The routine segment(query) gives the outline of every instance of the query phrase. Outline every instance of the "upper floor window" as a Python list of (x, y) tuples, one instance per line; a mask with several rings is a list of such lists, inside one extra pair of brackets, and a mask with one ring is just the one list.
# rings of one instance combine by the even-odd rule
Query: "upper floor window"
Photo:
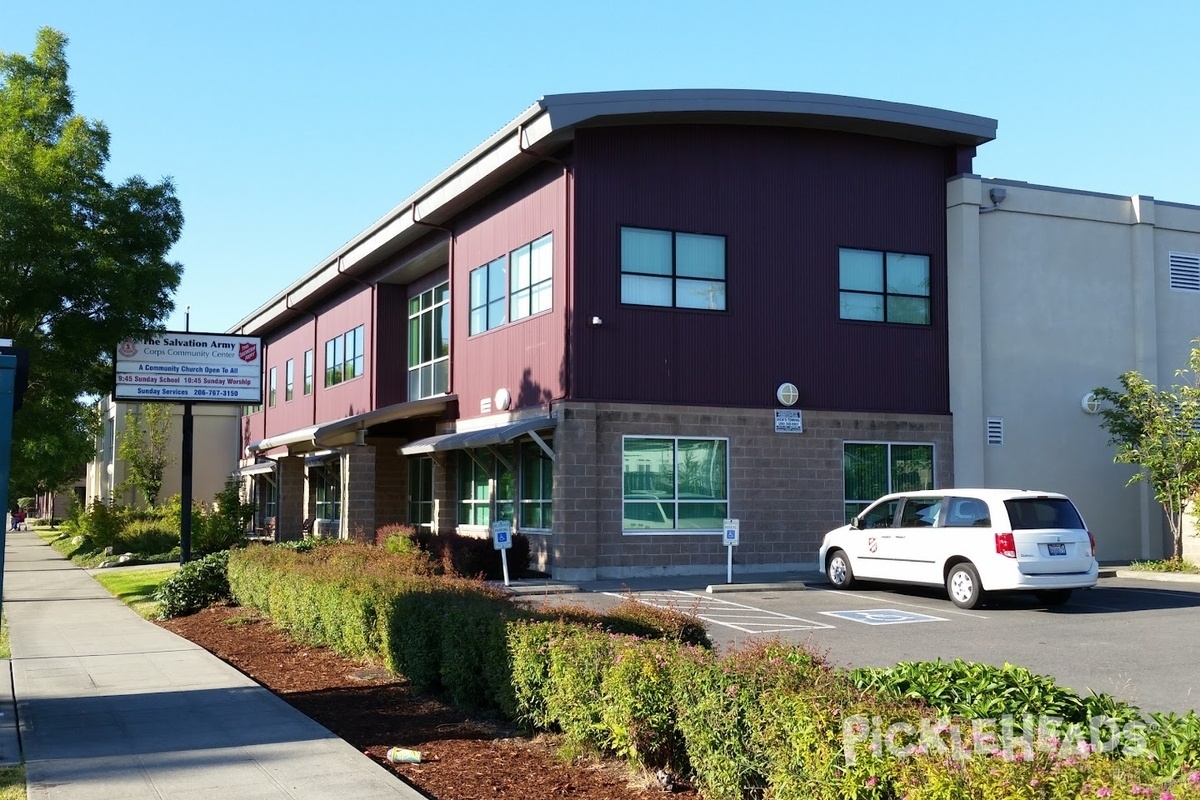
[(364, 326), (361, 325), (344, 334), (327, 341), (325, 347), (325, 388), (362, 376), (364, 367)]
[(552, 234), (547, 234), (470, 272), (469, 333), (475, 335), (541, 312), (551, 308), (553, 263)]
[(450, 322), (449, 286), (447, 282), (411, 298), (409, 302), (408, 321), (408, 400), (415, 400), (447, 393), (449, 385), (449, 358)]
[(304, 351), (304, 359), (303, 394), (307, 396), (312, 394), (313, 390), (314, 376), (314, 353), (312, 349)]
[(726, 310), (726, 249), (724, 236), (708, 235), (626, 227), (621, 227), (621, 302), (629, 304), (713, 310)]
[(507, 322), (507, 306), (505, 294), (506, 278), (506, 258), (503, 256), (470, 272), (470, 334), (474, 335), (500, 326)]
[(294, 359), (288, 359), (285, 363), (285, 402), (289, 402), (293, 400), (294, 386)]
[(269, 382), (268, 407), (276, 407), (277, 379), (277, 368), (272, 366), (269, 370)]
[(510, 253), (510, 320), (515, 321), (549, 309), (552, 304), (552, 236), (548, 234)]
[(930, 265), (929, 256), (842, 248), (839, 252), (840, 298), (840, 319), (923, 325), (930, 325)]

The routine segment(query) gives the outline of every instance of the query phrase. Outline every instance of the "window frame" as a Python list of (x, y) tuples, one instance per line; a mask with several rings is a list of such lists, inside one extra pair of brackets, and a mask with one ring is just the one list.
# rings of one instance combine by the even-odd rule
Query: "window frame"
[[(553, 242), (554, 231), (551, 230), (469, 271), (468, 276), (468, 336), (474, 337), (553, 310), (554, 247)], [(533, 282), (534, 254), (537, 246), (549, 248), (549, 274), (541, 280)], [(522, 251), (529, 254), (528, 266), (530, 283), (525, 285), (518, 270), (513, 267)], [(521, 296), (529, 298), (529, 311), (518, 316), (513, 313)], [(533, 311), (533, 299), (537, 296), (548, 297), (548, 304)], [(499, 279), (492, 273), (496, 270), (502, 270), (503, 274)], [(478, 284), (480, 292), (475, 291)]]
[[(410, 401), (447, 394), (449, 387), (449, 374), (450, 340), (452, 336), (451, 300), (448, 280), (407, 298), (407, 326), (408, 346), (406, 354), (407, 370), (406, 398)], [(443, 354), (441, 336), (442, 332), (445, 336)], [(427, 331), (430, 338), (427, 348), (425, 338)], [(439, 320), (443, 329), (439, 329)]]
[(365, 372), (365, 324), (359, 325), (325, 342), (325, 378), (324, 388), (328, 388), (361, 378)]
[(408, 520), (410, 525), (431, 530), (435, 528), (434, 512), (434, 470), (438, 467), (431, 456), (412, 456), (408, 462)]
[[(926, 441), (842, 440), (842, 501), (845, 521), (848, 523), (853, 516), (860, 514), (884, 496), (901, 491), (930, 490), (937, 490), (937, 448), (935, 443)], [(887, 489), (874, 497), (863, 499), (851, 499), (847, 493), (847, 446), (885, 447), (885, 461), (887, 469)], [(917, 487), (896, 487), (895, 465), (898, 461), (893, 455), (893, 447), (924, 447), (929, 449), (929, 485)]]
[(285, 382), (284, 399), (285, 403), (293, 401), (294, 393), (294, 359), (287, 359), (285, 363)]
[[(838, 297), (838, 317), (839, 321), (929, 328), (934, 324), (932, 294), (933, 260), (930, 254), (904, 252), (851, 247), (838, 247), (839, 288)], [(860, 253), (880, 256), (880, 291), (855, 288), (849, 289), (845, 288), (842, 272), (843, 266), (843, 255), (848, 253)], [(888, 263), (890, 259), (905, 257), (925, 259), (926, 274), (924, 279), (926, 286), (926, 294), (915, 294), (889, 290)], [(883, 318), (877, 319), (846, 315), (845, 299), (847, 295), (879, 298)], [(891, 318), (892, 299), (919, 300), (925, 303), (925, 322), (916, 322)]]
[[(728, 313), (729, 249), (728, 235), (720, 234), (653, 228), (631, 225), (620, 225), (618, 232), (618, 254), (620, 278), (619, 287), (619, 301), (621, 305), (634, 307), (665, 308), (713, 313)], [(670, 269), (669, 273), (639, 271), (626, 268), (624, 238), (625, 231), (637, 231), (671, 235)], [(721, 277), (704, 279), (698, 276), (681, 274), (679, 260), (679, 240), (680, 236), (720, 239), (722, 244)], [(669, 280), (671, 287), (671, 303), (638, 302), (626, 298), (624, 276)], [(701, 281), (720, 283), (722, 290), (722, 302), (720, 308), (709, 308), (679, 304), (680, 282)]]
[[(309, 480), (315, 483), (313, 490), (313, 506), (314, 519), (331, 519), (340, 521), (341, 497), (341, 464), (340, 459), (333, 459), (308, 467)], [(329, 514), (321, 514), (322, 508), (333, 513)]]
[[(508, 322), (516, 322), (549, 311), (553, 306), (553, 235), (551, 231), (509, 252), (508, 291)], [(540, 280), (534, 280), (535, 257), (540, 247), (549, 247), (550, 266), (548, 273)], [(517, 267), (519, 256), (523, 251), (528, 257), (527, 273), (528, 281), (523, 281), (521, 271)], [(534, 299), (544, 295), (548, 297), (548, 305), (534, 309)], [(523, 298), (527, 301), (524, 313), (518, 313), (518, 301)]]
[(277, 367), (273, 366), (269, 368), (268, 391), (268, 407), (273, 409), (276, 405), (277, 395)]
[(303, 395), (306, 396), (313, 394), (315, 373), (314, 368), (315, 364), (314, 349), (307, 349), (304, 354), (304, 374)]
[[(621, 455), (622, 493), (622, 535), (628, 536), (651, 535), (723, 535), (723, 520), (730, 518), (732, 499), (730, 452), (730, 437), (696, 436), (623, 435)], [(632, 440), (672, 442), (672, 498), (632, 499), (627, 487), (626, 456), (626, 443)], [(708, 442), (722, 444), (724, 459), (724, 473), (723, 478), (724, 498), (702, 498), (684, 499), (680, 497), (680, 484), (679, 455), (681, 442)], [(624, 508), (631, 503), (642, 505), (656, 504), (665, 518), (662, 506), (669, 503), (673, 508), (673, 528), (626, 528), (627, 517)], [(690, 528), (678, 528), (680, 517), (678, 508), (682, 505), (698, 505), (703, 504), (721, 504), (725, 506), (722, 521), (716, 527)]]

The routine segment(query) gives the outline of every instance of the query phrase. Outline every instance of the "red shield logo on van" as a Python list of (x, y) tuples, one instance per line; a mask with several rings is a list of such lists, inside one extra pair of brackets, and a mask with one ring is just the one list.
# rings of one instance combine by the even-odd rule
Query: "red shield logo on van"
[(251, 342), (244, 342), (239, 344), (239, 358), (245, 362), (250, 363), (257, 359), (257, 345)]

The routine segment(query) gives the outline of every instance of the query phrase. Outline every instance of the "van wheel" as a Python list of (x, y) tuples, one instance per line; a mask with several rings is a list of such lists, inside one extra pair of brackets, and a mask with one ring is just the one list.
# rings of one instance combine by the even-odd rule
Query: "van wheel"
[(1072, 594), (1072, 589), (1062, 589), (1058, 590), (1048, 590), (1036, 592), (1035, 596), (1041, 604), (1052, 607), (1064, 605), (1068, 601)]
[(829, 581), (835, 589), (848, 589), (854, 584), (854, 578), (848, 557), (842, 550), (834, 550), (828, 560), (826, 574)]
[(984, 594), (976, 568), (970, 562), (963, 562), (953, 566), (949, 571), (946, 578), (946, 590), (953, 603), (960, 608), (973, 609), (981, 603)]

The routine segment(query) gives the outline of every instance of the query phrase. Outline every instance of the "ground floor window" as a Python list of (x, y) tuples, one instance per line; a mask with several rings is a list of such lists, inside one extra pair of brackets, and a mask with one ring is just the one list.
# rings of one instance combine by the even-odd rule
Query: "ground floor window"
[(932, 444), (914, 444), (847, 442), (843, 446), (844, 497), (845, 517), (847, 521), (862, 511), (872, 502), (892, 492), (934, 489), (934, 448)]
[(251, 495), (249, 501), (255, 505), (255, 527), (257, 531), (266, 534), (273, 533), (275, 519), (278, 512), (278, 489), (273, 474), (261, 474), (253, 477), (251, 481)]
[(719, 531), (729, 514), (728, 439), (658, 438), (629, 436), (623, 439), (623, 529), (626, 533), (672, 531), (693, 532), (702, 530)]
[(492, 474), (494, 470), (494, 457), (486, 449), (469, 454), (465, 450), (458, 454), (458, 523), (462, 525), (474, 525), (485, 526), (490, 525), (491, 519), (490, 499)]
[(525, 442), (519, 445), (502, 447), (495, 450), (479, 449), (459, 452), (458, 461), (458, 524), (488, 526), (493, 521), (515, 521), (518, 530), (549, 530), (552, 523), (552, 486), (553, 462), (534, 442)]
[(409, 460), (409, 502), (408, 517), (410, 524), (431, 529), (433, 521), (433, 460), (429, 457), (414, 457)]
[(309, 467), (309, 479), (312, 484), (316, 519), (340, 520), (340, 482), (340, 463), (336, 461), (330, 461)]
[(553, 460), (535, 442), (524, 442), (520, 448), (520, 514), (519, 525), (522, 530), (534, 529), (549, 530), (552, 526)]

